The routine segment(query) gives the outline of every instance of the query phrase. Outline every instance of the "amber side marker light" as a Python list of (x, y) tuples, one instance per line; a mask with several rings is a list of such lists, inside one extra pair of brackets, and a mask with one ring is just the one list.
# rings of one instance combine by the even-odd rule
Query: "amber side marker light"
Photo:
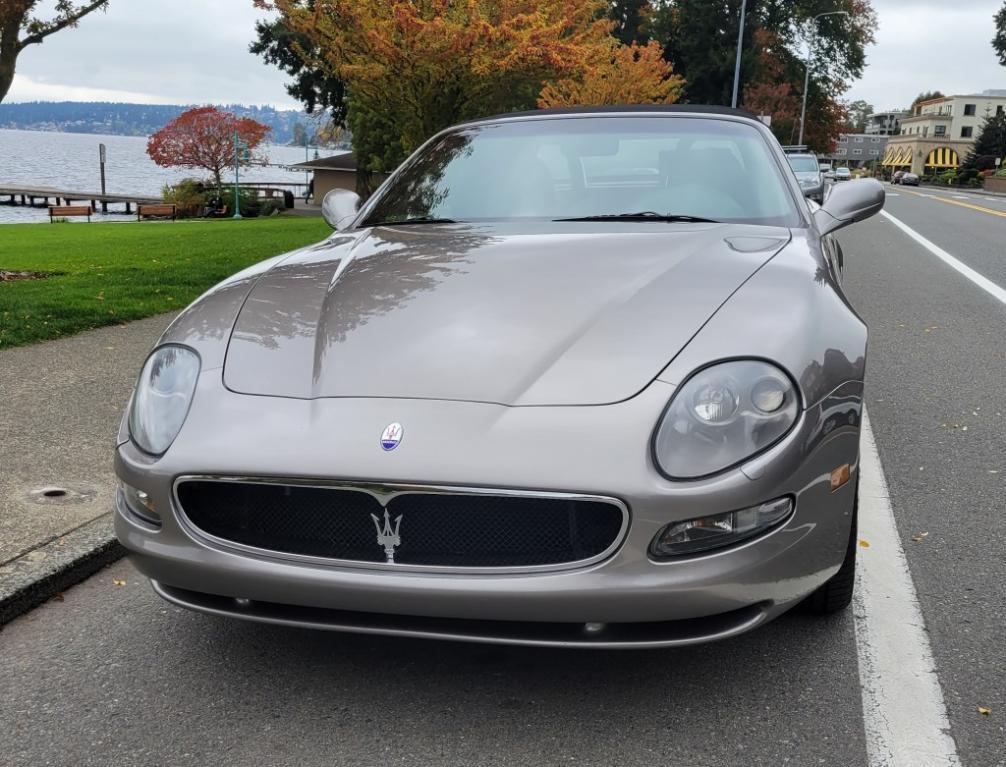
[(850, 478), (850, 464), (844, 464), (831, 472), (830, 477), (830, 486), (832, 493), (848, 482)]

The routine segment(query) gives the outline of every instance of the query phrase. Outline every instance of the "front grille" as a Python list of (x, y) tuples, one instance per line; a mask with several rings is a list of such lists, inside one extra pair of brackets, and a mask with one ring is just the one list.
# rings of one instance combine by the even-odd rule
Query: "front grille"
[(184, 480), (177, 487), (178, 500), (188, 521), (202, 532), (222, 540), (269, 551), (306, 556), (377, 563), (386, 561), (385, 546), (379, 542), (375, 517), (383, 531), (385, 507), (392, 527), (398, 517), (399, 544), (394, 550), (395, 564), (441, 567), (528, 567), (566, 564), (596, 558), (614, 545), (623, 527), (624, 510), (614, 502), (574, 497), (503, 495), (477, 493), (409, 491), (392, 498), (386, 507), (364, 488), (326, 487), (243, 481)]

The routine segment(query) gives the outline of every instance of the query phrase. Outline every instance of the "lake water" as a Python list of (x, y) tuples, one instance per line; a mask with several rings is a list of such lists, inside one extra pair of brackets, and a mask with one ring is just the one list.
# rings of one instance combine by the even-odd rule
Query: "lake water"
[[(204, 177), (208, 174), (202, 170), (158, 167), (146, 154), (147, 139), (143, 137), (11, 130), (0, 130), (0, 185), (46, 186), (77, 191), (100, 191), (99, 144), (106, 144), (106, 187), (109, 193), (115, 193), (159, 196), (164, 185), (188, 177)], [(265, 146), (256, 151), (267, 156), (270, 166), (242, 168), (241, 178), (248, 181), (305, 182), (305, 172), (288, 171), (283, 167), (314, 158), (315, 150), (311, 148), (307, 159), (303, 147)], [(45, 209), (0, 204), (0, 223), (48, 221), (48, 215)], [(318, 149), (319, 156), (338, 154), (340, 150)], [(129, 221), (127, 216), (110, 214), (108, 220)]]

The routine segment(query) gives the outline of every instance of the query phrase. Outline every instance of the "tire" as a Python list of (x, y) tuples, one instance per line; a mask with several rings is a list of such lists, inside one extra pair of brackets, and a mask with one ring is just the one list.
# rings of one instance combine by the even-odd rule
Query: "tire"
[(806, 598), (804, 603), (805, 609), (813, 615), (824, 616), (843, 611), (851, 603), (855, 584), (856, 556), (857, 552), (858, 492), (858, 480), (857, 482), (851, 529), (844, 560), (838, 572)]

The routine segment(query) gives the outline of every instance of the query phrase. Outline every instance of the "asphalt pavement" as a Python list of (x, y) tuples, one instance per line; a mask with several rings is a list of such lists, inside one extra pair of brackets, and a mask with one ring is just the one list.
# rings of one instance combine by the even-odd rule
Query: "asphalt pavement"
[[(907, 557), (909, 598), (922, 609), (916, 625), (903, 627), (904, 658), (863, 654), (876, 602), (859, 600), (855, 609), (822, 621), (796, 612), (734, 640), (694, 648), (639, 652), (597, 652), (507, 648), (325, 633), (250, 624), (190, 613), (161, 602), (126, 561), (115, 565), (0, 630), (0, 765), (428, 765), (651, 765), (700, 767), (780, 765), (1006, 767), (1006, 515), (1006, 379), (1006, 304), (937, 256), (925, 241), (1006, 288), (1006, 215), (1006, 203), (931, 191), (893, 189), (884, 214), (842, 233), (849, 298), (869, 323), (868, 411), (896, 526), (894, 543)], [(945, 710), (954, 757), (884, 755), (876, 732), (897, 715), (922, 718), (934, 709)], [(935, 696), (923, 702), (903, 673), (919, 636), (936, 671)], [(886, 712), (864, 704), (878, 686), (888, 691)], [(866, 540), (861, 556), (888, 555), (878, 539)]]

